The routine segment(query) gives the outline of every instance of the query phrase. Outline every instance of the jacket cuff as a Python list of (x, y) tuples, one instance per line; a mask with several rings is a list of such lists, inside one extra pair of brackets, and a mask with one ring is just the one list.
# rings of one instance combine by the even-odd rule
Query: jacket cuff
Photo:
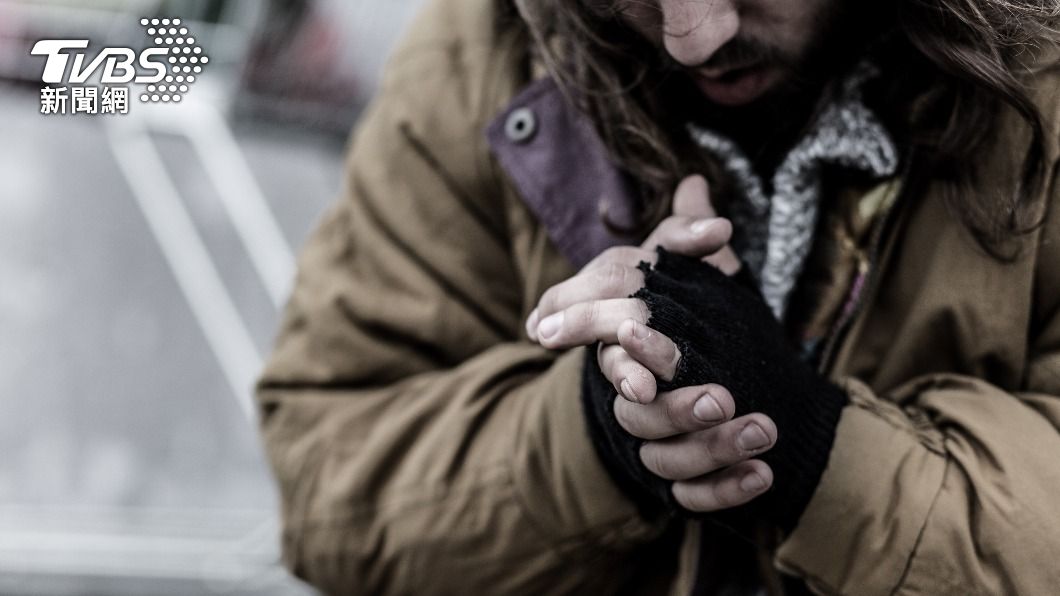
[[(834, 594), (892, 594), (901, 582), (942, 484), (946, 466), (945, 458), (928, 450), (911, 428), (899, 421), (905, 418), (898, 407), (875, 398), (869, 388), (857, 381), (848, 380), (843, 383), (852, 403), (844, 409), (836, 433), (835, 446), (816, 490), (796, 526), (780, 545), (775, 556), (775, 564), (783, 572), (800, 577), (816, 592)], [(896, 487), (902, 487), (901, 511), (894, 510)]]

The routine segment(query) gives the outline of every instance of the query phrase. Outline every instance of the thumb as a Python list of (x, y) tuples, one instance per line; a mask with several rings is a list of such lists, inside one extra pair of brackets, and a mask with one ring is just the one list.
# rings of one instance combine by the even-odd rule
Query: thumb
[(685, 216), (695, 218), (716, 217), (717, 214), (711, 202), (709, 194), (709, 185), (704, 177), (700, 175), (692, 175), (683, 179), (676, 189), (673, 204), (673, 215)]
[[(692, 175), (683, 179), (676, 190), (673, 203), (673, 215), (690, 217), (698, 219), (718, 216), (710, 200), (708, 183), (702, 175)], [(720, 269), (727, 275), (731, 276), (741, 269), (742, 264), (739, 258), (730, 246), (726, 245), (714, 254), (706, 256), (703, 260), (712, 264)]]

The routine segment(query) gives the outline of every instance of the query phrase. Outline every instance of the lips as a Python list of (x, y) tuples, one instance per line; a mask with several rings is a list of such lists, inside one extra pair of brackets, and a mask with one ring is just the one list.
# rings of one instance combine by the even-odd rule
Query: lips
[(693, 77), (698, 87), (711, 101), (724, 106), (737, 106), (747, 104), (761, 96), (773, 82), (773, 72), (763, 64), (753, 64), (734, 68), (718, 69), (701, 69), (694, 72)]

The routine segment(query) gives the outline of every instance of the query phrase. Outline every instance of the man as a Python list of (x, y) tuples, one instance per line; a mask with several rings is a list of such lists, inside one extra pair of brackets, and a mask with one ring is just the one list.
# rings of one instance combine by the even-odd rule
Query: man
[(601, 593), (1050, 594), (1060, 582), (1060, 301), (1060, 214), (1056, 214), (1060, 89), (1053, 35), (1060, 8), (1053, 2), (982, 0), (876, 3), (769, 0), (433, 0), (392, 59), (382, 90), (357, 129), (348, 161), (347, 193), (309, 242), (274, 355), (259, 386), (266, 445), (283, 493), (285, 561), (296, 574), (328, 593), (544, 594)]

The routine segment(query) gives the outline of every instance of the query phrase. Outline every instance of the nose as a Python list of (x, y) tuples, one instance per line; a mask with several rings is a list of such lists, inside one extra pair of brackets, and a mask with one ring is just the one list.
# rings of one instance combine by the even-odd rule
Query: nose
[(740, 17), (734, 0), (662, 0), (664, 47), (674, 60), (685, 66), (693, 67), (707, 61), (720, 48), (737, 35), (740, 24)]

